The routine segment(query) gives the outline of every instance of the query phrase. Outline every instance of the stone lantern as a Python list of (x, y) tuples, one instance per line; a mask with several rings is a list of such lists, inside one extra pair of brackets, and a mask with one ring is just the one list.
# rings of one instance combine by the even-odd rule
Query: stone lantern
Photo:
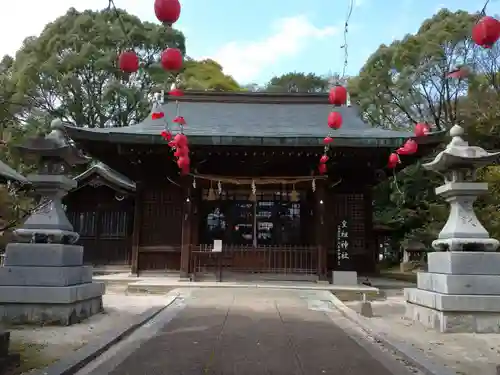
[(89, 159), (78, 150), (65, 134), (61, 121), (55, 120), (52, 124), (52, 132), (46, 136), (37, 136), (16, 147), (26, 161), (36, 163), (39, 169), (38, 173), (28, 175), (27, 179), (35, 192), (41, 199), (37, 209), (27, 218), (23, 225), (14, 231), (15, 242), (7, 245), (4, 264), (0, 269), (0, 320), (12, 323), (61, 324), (66, 325), (76, 323), (102, 310), (102, 296), (104, 292), (104, 284), (92, 282), (92, 267), (83, 265), (83, 247), (75, 244), (78, 238), (64, 211), (61, 199), (78, 184), (71, 178), (66, 176), (71, 166), (89, 162)]
[(432, 245), (436, 252), (428, 253), (428, 272), (420, 272), (417, 276), (417, 288), (405, 289), (406, 307), (407, 317), (442, 332), (476, 332), (481, 333), (500, 332), (500, 253), (495, 252), (499, 245), (499, 241), (490, 237), (487, 231), (476, 216), (473, 205), (478, 196), (488, 192), (487, 183), (475, 181), (475, 172), (479, 167), (493, 164), (500, 157), (500, 152), (490, 153), (479, 147), (470, 146), (462, 137), (465, 130), (456, 124), (450, 131), (452, 139), (444, 151), (438, 154), (433, 161), (423, 165), (426, 169), (442, 174), (446, 183), (436, 188), (436, 194), (442, 196), (450, 205), (449, 217), (445, 225)]

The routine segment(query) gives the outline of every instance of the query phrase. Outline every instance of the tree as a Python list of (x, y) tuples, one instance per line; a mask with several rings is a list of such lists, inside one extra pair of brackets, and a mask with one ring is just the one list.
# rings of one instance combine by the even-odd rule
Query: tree
[(209, 59), (198, 61), (187, 59), (181, 79), (185, 88), (201, 90), (226, 91), (241, 91), (240, 87), (234, 78), (223, 73), (222, 66), (213, 60)]
[[(108, 9), (96, 12), (88, 10), (81, 13), (72, 8), (66, 14), (47, 25), (40, 36), (27, 38), (16, 56), (13, 69), (18, 98), (29, 98), (33, 107), (53, 117), (58, 117), (77, 126), (101, 127), (110, 126), (125, 126), (140, 121), (146, 116), (150, 105), (147, 95), (156, 90), (169, 87), (173, 77), (161, 69), (158, 63), (162, 50), (167, 46), (174, 46), (185, 52), (184, 36), (176, 30), (170, 30), (160, 25), (143, 21), (118, 9), (119, 20), (114, 11)], [(142, 65), (139, 71), (129, 76), (117, 68), (117, 57), (120, 52), (133, 48), (140, 57)], [(120, 19), (124, 26), (125, 34), (121, 26)]]
[[(457, 123), (466, 127), (469, 143), (489, 149), (500, 149), (499, 107), (500, 103), (499, 52), (498, 45), (488, 51), (474, 45), (468, 36), (478, 16), (461, 11), (453, 13), (444, 9), (422, 24), (416, 35), (408, 35), (400, 41), (395, 41), (389, 46), (383, 45), (369, 58), (358, 76), (349, 80), (348, 85), (352, 100), (358, 103), (366, 120), (373, 124), (391, 128), (411, 128), (416, 122), (427, 121), (438, 130), (445, 130)], [(406, 168), (394, 178), (377, 186), (375, 190), (375, 222), (394, 228), (393, 237), (398, 241), (410, 240), (422, 242), (429, 246), (437, 236), (448, 216), (448, 208), (445, 202), (434, 194), (434, 189), (443, 182), (439, 175), (423, 170), (418, 164)], [(489, 182), (492, 193), (480, 198), (476, 205), (479, 217), (493, 236), (500, 235), (500, 168), (494, 166), (481, 169), (478, 174), (480, 180)], [(459, 66), (465, 66), (469, 73), (467, 77), (449, 78), (448, 73)]]
[(312, 73), (302, 73), (295, 72), (273, 77), (266, 85), (266, 91), (275, 92), (299, 92), (303, 93), (326, 92), (330, 86), (330, 81), (328, 77), (322, 77)]
[(368, 60), (361, 70), (359, 76), (349, 81), (349, 89), (352, 99), (358, 102), (367, 120), (374, 124), (390, 128), (405, 128), (421, 121), (427, 121), (440, 130), (448, 128), (457, 121), (457, 106), (461, 98), (467, 94), (468, 87), (466, 78), (450, 79), (447, 74), (460, 66), (466, 65), (477, 74), (487, 66), (482, 59), (486, 58), (486, 54), (472, 42), (469, 36), (472, 27), (478, 16), (462, 11), (452, 12), (444, 9), (423, 23), (415, 35), (407, 35), (401, 40), (394, 41), (391, 45), (381, 45), (378, 49)]

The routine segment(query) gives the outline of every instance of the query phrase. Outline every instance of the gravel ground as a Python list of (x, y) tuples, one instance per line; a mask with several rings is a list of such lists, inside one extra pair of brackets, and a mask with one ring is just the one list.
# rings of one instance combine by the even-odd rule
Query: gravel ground
[[(399, 340), (404, 341), (425, 353), (430, 359), (441, 363), (455, 370), (458, 374), (471, 375), (496, 375), (496, 365), (500, 363), (500, 334), (454, 334), (450, 333), (444, 334), (430, 330), (417, 323), (404, 319), (405, 305), (403, 296), (394, 294), (386, 299), (388, 300), (372, 302), (374, 317), (370, 319), (370, 323), (379, 329)], [(347, 306), (359, 312), (360, 308), (360, 302), (345, 302)]]
[(47, 326), (43, 327), (23, 326), (17, 326), (9, 328), (11, 333), (12, 349), (21, 351), (23, 362), (23, 370), (37, 367), (40, 363), (45, 364), (55, 361), (86, 344), (90, 340), (98, 338), (105, 332), (109, 330), (115, 330), (125, 325), (132, 319), (154, 306), (163, 306), (167, 298), (163, 295), (132, 296), (111, 293), (103, 296), (104, 312), (93, 316), (82, 323), (66, 327)]

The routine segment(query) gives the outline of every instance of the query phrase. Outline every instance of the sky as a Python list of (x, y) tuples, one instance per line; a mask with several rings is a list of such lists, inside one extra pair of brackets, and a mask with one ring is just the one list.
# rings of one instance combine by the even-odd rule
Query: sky
[[(181, 0), (182, 8), (180, 19), (175, 25), (186, 37), (187, 54), (195, 59), (212, 58), (222, 65), (225, 73), (232, 75), (240, 84), (256, 83), (263, 84), (272, 77), (290, 72), (312, 72), (320, 75), (342, 72), (344, 63), (343, 32), (350, 0)], [(346, 75), (355, 75), (380, 44), (390, 44), (393, 40), (402, 38), (405, 34), (416, 32), (421, 23), (442, 8), (453, 10), (462, 9), (472, 12), (481, 10), (485, 1), (471, 0), (354, 0), (355, 4), (349, 23), (347, 44), (348, 58)], [(71, 7), (81, 10), (107, 8), (108, 0), (14, 0), (1, 10), (0, 17), (0, 55), (16, 53), (25, 37), (39, 34), (45, 25), (63, 14)], [(144, 20), (155, 21), (153, 6), (155, 1), (115, 0), (116, 7), (122, 8)], [(500, 14), (500, 0), (491, 0), (487, 10), (490, 15)]]

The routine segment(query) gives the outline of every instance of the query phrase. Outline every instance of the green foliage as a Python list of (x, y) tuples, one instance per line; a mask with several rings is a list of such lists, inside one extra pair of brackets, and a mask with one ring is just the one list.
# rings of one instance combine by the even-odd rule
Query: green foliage
[(184, 70), (181, 78), (185, 87), (190, 89), (201, 90), (226, 91), (241, 91), (240, 87), (236, 81), (230, 76), (224, 74), (221, 65), (210, 59), (199, 61), (190, 60), (185, 62)]
[[(473, 45), (469, 37), (472, 26), (477, 19), (477, 15), (461, 11), (453, 12), (443, 10), (423, 23), (416, 34), (407, 36), (389, 45), (382, 45), (368, 60), (358, 76), (349, 80), (348, 87), (352, 99), (360, 105), (364, 117), (373, 124), (394, 129), (411, 129), (414, 123), (425, 121), (435, 125), (435, 130), (445, 130), (458, 123), (466, 128), (469, 142), (487, 149), (500, 149), (500, 143), (500, 109), (499, 48), (495, 47), (487, 51)], [(397, 186), (393, 178), (375, 188), (375, 223), (394, 228), (392, 240), (397, 242), (416, 241), (424, 243), (428, 248), (444, 225), (449, 213), (448, 205), (434, 194), (434, 189), (443, 182), (441, 176), (423, 170), (418, 164), (406, 168), (396, 176)], [(500, 171), (497, 166), (479, 170), (478, 178), (490, 184), (491, 194), (480, 198), (476, 205), (479, 217), (493, 236), (500, 236)], [(470, 73), (467, 78), (449, 79), (446, 74), (459, 66), (466, 66)]]
[(457, 105), (461, 97), (467, 93), (467, 82), (462, 79), (448, 79), (446, 75), (460, 65), (471, 65), (475, 70), (480, 65), (475, 63), (479, 51), (469, 38), (471, 27), (476, 20), (476, 16), (463, 11), (452, 12), (443, 9), (433, 17), (425, 21), (415, 35), (409, 35), (388, 45), (382, 45), (371, 56), (361, 70), (359, 76), (349, 82), (348, 86), (352, 99), (358, 102), (366, 117), (371, 123), (389, 128), (406, 128), (418, 122), (427, 121), (440, 130), (448, 128), (457, 121)]
[[(125, 126), (143, 119), (149, 108), (148, 94), (157, 88), (167, 85), (172, 78), (158, 67), (160, 53), (167, 46), (175, 46), (185, 51), (184, 36), (176, 30), (171, 31), (160, 25), (142, 21), (138, 18), (123, 11), (118, 11), (129, 35), (124, 35), (118, 19), (112, 10), (78, 12), (72, 7), (66, 14), (47, 25), (39, 37), (26, 39), (14, 62), (13, 75), (16, 81), (17, 97), (29, 97), (33, 107), (54, 117), (58, 117), (77, 126), (101, 127), (108, 126)], [(117, 68), (117, 57), (120, 52), (129, 49), (134, 49), (138, 54), (143, 65), (139, 71), (129, 76)]]
[(324, 77), (319, 76), (313, 73), (303, 73), (293, 72), (278, 76), (273, 77), (267, 84), (265, 88), (266, 91), (275, 92), (299, 92), (303, 93), (326, 92), (329, 88), (329, 79)]

